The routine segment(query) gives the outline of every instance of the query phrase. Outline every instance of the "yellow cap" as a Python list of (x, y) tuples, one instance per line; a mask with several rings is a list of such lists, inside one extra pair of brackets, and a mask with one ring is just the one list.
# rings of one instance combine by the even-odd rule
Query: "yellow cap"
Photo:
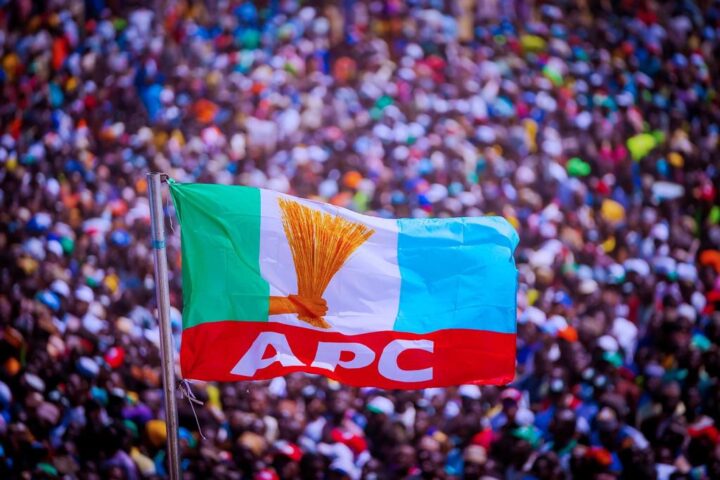
[(167, 436), (166, 423), (162, 420), (155, 419), (147, 422), (146, 427), (146, 432), (151, 443), (156, 447), (160, 447), (165, 443)]

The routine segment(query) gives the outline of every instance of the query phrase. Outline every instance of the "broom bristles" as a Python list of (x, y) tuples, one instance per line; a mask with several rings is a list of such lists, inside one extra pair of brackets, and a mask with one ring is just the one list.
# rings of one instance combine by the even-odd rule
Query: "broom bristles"
[[(357, 248), (373, 235), (374, 231), (363, 224), (350, 221), (341, 217), (325, 213), (306, 206), (294, 201), (280, 198), (279, 205), (281, 210), (283, 227), (288, 241), (295, 266), (299, 296), (311, 298), (321, 298), (332, 278)], [(299, 317), (304, 321), (323, 328), (330, 328), (323, 318), (311, 319)]]

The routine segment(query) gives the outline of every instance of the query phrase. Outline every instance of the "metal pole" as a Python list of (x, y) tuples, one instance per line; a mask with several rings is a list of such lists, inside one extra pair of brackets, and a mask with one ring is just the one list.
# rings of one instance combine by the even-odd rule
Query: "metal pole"
[(175, 391), (175, 381), (172, 338), (170, 315), (170, 306), (168, 276), (168, 269), (165, 245), (164, 217), (162, 200), (161, 183), (163, 174), (157, 173), (147, 173), (147, 179), (151, 218), (152, 243), (154, 254), (154, 267), (157, 305), (159, 318), (160, 334), (160, 344), (165, 412), (167, 431), (167, 455), (169, 476), (170, 480), (180, 480), (180, 460), (178, 436), (178, 421)]

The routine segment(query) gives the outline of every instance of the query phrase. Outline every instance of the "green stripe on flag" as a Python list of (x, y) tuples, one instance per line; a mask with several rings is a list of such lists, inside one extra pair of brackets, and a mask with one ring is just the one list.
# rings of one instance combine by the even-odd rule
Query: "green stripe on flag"
[(183, 286), (183, 329), (207, 322), (232, 320), (237, 321), (267, 321), (269, 304), (269, 285), (261, 276), (259, 263), (261, 212), (260, 189), (221, 185), (172, 183), (170, 190), (181, 226)]

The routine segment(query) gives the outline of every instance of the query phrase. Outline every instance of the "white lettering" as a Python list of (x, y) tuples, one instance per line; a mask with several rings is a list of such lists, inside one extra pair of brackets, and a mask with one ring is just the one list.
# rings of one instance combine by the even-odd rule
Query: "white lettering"
[[(357, 369), (365, 367), (371, 364), (375, 358), (375, 353), (368, 347), (362, 344), (356, 343), (342, 343), (320, 342), (319, 341), (315, 358), (311, 366), (331, 371), (335, 371), (336, 367), (340, 366), (347, 369)], [(343, 361), (340, 359), (343, 352), (350, 352), (354, 354), (352, 360)]]
[[(283, 334), (275, 332), (262, 332), (255, 340), (248, 350), (230, 372), (233, 374), (251, 377), (258, 371), (278, 362), (284, 367), (305, 366), (293, 353), (288, 343), (287, 338)], [(263, 358), (268, 346), (272, 346), (277, 351), (274, 356), (267, 358)]]
[(393, 340), (387, 345), (380, 356), (379, 365), (379, 373), (387, 379), (400, 382), (415, 382), (428, 381), (433, 378), (433, 367), (416, 370), (409, 370), (401, 369), (398, 365), (398, 358), (400, 354), (407, 350), (416, 349), (426, 351), (432, 353), (434, 349), (434, 342), (424, 339), (422, 340)]

